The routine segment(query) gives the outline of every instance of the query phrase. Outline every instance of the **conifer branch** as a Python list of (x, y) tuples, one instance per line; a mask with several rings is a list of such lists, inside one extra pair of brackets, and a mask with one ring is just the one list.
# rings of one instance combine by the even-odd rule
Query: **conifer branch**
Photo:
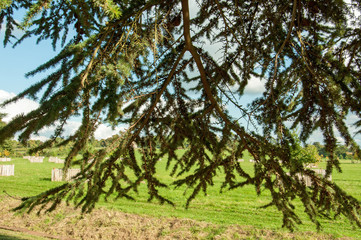
[[(182, 7), (184, 23), (184, 33), (185, 41), (187, 49), (192, 55), (197, 65), (197, 67), (200, 73), (201, 80), (208, 98), (215, 109), (220, 116), (238, 135), (245, 142), (247, 137), (251, 141), (259, 145), (256, 140), (242, 130), (228, 119), (228, 118), (221, 109), (218, 104), (214, 97), (211, 89), (208, 83), (207, 76), (199, 55), (194, 47), (192, 43), (190, 32), (190, 28), (189, 9), (188, 0), (182, 0)], [(247, 147), (247, 150), (257, 159), (259, 158), (251, 148)]]
[[(174, 63), (170, 72), (167, 78), (162, 85), (161, 89), (158, 91), (155, 99), (152, 104), (152, 106), (148, 109), (146, 114), (140, 117), (136, 122), (136, 124), (140, 121), (142, 120), (142, 123), (138, 128), (135, 133), (133, 133), (132, 137), (128, 144), (129, 146), (139, 134), (146, 124), (149, 119), (151, 115), (151, 114), (160, 100), (162, 95), (171, 81), (173, 77), (177, 67), (185, 52), (186, 52), (186, 48), (184, 48), (178, 56), (178, 57)], [(134, 123), (132, 126), (135, 127)]]
[(80, 82), (80, 87), (83, 88), (86, 80), (94, 62), (98, 52), (104, 39), (107, 35), (107, 31), (104, 31), (106, 32), (102, 34), (102, 36), (98, 42), (97, 46), (93, 52), (93, 53), (86, 69), (83, 73), (82, 75), (83, 75)]
[[(220, 190), (253, 185), (257, 194), (267, 191), (271, 192), (270, 203), (264, 207), (274, 206), (282, 213), (284, 226), (292, 230), (301, 222), (293, 202), (299, 199), (307, 216), (319, 229), (321, 217), (343, 215), (361, 227), (360, 218), (361, 211), (360, 202), (348, 195), (334, 183), (305, 168), (301, 149), (300, 142), (307, 140), (316, 129), (321, 129), (329, 157), (326, 168), (326, 178), (334, 169), (341, 171), (340, 163), (335, 155), (337, 130), (349, 146), (361, 156), (359, 148), (346, 123), (346, 116), (353, 112), (359, 119), (361, 106), (359, 99), (361, 71), (359, 25), (349, 25), (347, 13), (355, 9), (355, 5), (345, 5), (337, 2), (285, 0), (269, 1), (197, 1), (196, 15), (190, 19), (189, 1), (113, 1), (107, 6), (104, 0), (63, 2), (35, 1), (15, 1), (0, 12), (0, 27), (5, 26), (4, 45), (8, 43), (14, 34), (16, 23), (13, 17), (15, 9), (23, 7), (27, 10), (25, 22), (31, 27), (14, 45), (21, 44), (26, 38), (37, 37), (37, 42), (50, 39), (54, 47), (60, 39), (62, 49), (59, 54), (26, 75), (31, 77), (43, 71), (55, 68), (46, 78), (1, 105), (5, 105), (25, 97), (36, 99), (41, 89), (45, 87), (38, 109), (17, 117), (0, 130), (0, 142), (20, 131), (20, 140), (25, 143), (33, 133), (53, 124), (58, 124), (52, 139), (32, 150), (39, 150), (52, 145), (56, 137), (62, 136), (65, 122), (73, 116), (82, 115), (82, 123), (73, 135), (67, 137), (57, 145), (71, 144), (64, 170), (74, 163), (73, 159), (82, 149), (81, 171), (73, 181), (33, 197), (24, 199), (18, 209), (31, 210), (38, 205), (43, 209), (54, 210), (62, 200), (71, 201), (85, 212), (91, 211), (101, 196), (132, 199), (131, 192), (138, 193), (140, 184), (145, 180), (150, 202), (155, 199), (162, 203), (174, 204), (158, 190), (169, 186), (157, 178), (157, 160), (167, 156), (166, 168), (172, 167), (170, 175), (178, 178), (173, 183), (176, 187), (185, 185), (191, 191), (187, 198), (187, 206), (201, 192), (206, 193), (220, 170), (225, 177)], [(97, 127), (105, 122), (115, 127), (128, 123), (129, 129), (106, 141), (103, 149), (93, 151), (87, 148)], [(246, 108), (240, 104), (252, 76), (268, 77), (264, 92)], [(247, 150), (255, 160), (254, 171), (247, 174), (238, 161)], [(216, 43), (223, 55), (216, 60), (212, 50), (195, 46), (204, 42)], [(238, 120), (247, 115), (248, 119), (257, 121), (257, 132), (247, 128)], [(298, 174), (311, 178), (312, 187), (308, 187)], [(295, 127), (301, 127), (300, 141), (292, 134)], [(238, 108), (238, 113), (227, 112), (228, 104)], [(73, 39), (67, 39), (71, 28), (77, 30)], [(184, 148), (184, 155), (178, 155), (178, 147)], [(361, 125), (361, 120), (356, 120), (357, 133)], [(287, 123), (290, 119), (295, 121), (290, 128)]]
[(271, 91), (273, 88), (273, 83), (275, 80), (277, 74), (278, 64), (278, 60), (279, 56), (282, 52), (286, 44), (289, 40), (291, 36), (294, 25), (294, 24), (296, 17), (297, 4), (297, 0), (294, 0), (293, 3), (293, 8), (292, 12), (290, 25), (288, 31), (286, 38), (283, 42), (280, 48), (277, 52), (275, 56), (274, 71), (272, 84), (271, 82)]
[(231, 33), (233, 36), (233, 37), (239, 45), (239, 46), (243, 46), (242, 45), (236, 35), (232, 28), (229, 26), (228, 22), (231, 22), (225, 15), (222, 9), (218, 0), (215, 0), (215, 2), (217, 5), (217, 7), (223, 19), (223, 21), (226, 27)]

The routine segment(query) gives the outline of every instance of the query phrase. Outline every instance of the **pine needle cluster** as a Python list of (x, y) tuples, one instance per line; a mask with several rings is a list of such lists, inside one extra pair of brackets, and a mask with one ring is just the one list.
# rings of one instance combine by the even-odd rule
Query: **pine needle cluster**
[[(61, 136), (64, 140), (61, 144), (74, 143), (65, 161), (65, 171), (70, 167), (81, 150), (85, 148), (99, 125), (103, 123), (116, 127), (126, 124), (128, 128), (98, 152), (83, 151), (80, 172), (74, 181), (24, 200), (18, 209), (28, 209), (51, 202), (50, 212), (64, 199), (73, 202), (85, 212), (91, 211), (101, 196), (114, 196), (132, 199), (131, 192), (137, 192), (141, 182), (146, 182), (150, 201), (155, 198), (161, 203), (174, 204), (159, 193), (159, 188), (171, 187), (156, 178), (156, 163), (165, 156), (172, 176), (176, 176), (175, 187), (186, 186), (193, 191), (187, 200), (187, 207), (200, 192), (206, 192), (217, 174), (224, 173), (223, 189), (233, 189), (253, 184), (258, 194), (264, 191), (271, 192), (272, 199), (267, 206), (275, 206), (283, 215), (283, 225), (291, 229), (301, 222), (293, 204), (296, 198), (301, 201), (308, 216), (320, 228), (319, 218), (344, 215), (360, 227), (360, 203), (327, 178), (334, 171), (341, 171), (335, 152), (338, 133), (360, 157), (360, 150), (346, 123), (347, 116), (353, 113), (359, 120), (361, 115), (360, 49), (361, 45), (359, 12), (360, 2), (356, 1), (271, 0), (264, 1), (242, 0), (208, 0), (196, 1), (180, 0), (124, 1), (98, 0), (86, 1), (28, 0), (24, 1), (12, 0), (0, 5), (0, 26), (5, 26), (4, 45), (12, 43), (16, 46), (26, 39), (36, 37), (38, 41), (51, 40), (54, 48), (60, 47), (61, 51), (56, 56), (25, 76), (30, 77), (44, 71), (50, 73), (45, 78), (2, 105), (11, 103), (25, 97), (40, 101), (40, 107), (25, 115), (18, 116), (0, 130), (0, 142), (21, 131), (19, 139), (25, 143), (32, 134), (52, 125), (57, 126), (51, 138), (35, 151), (51, 146)], [(325, 178), (304, 166), (294, 153), (297, 144), (292, 131), (297, 128), (301, 130), (300, 139), (305, 143), (317, 129), (322, 132), (326, 148), (329, 154)], [(246, 96), (246, 88), (257, 78), (263, 79), (266, 87), (263, 93), (248, 106), (241, 105), (240, 98)], [(82, 124), (72, 136), (63, 136), (65, 123), (75, 116), (82, 116)], [(249, 152), (255, 161), (254, 174), (246, 173), (237, 159), (242, 158), (245, 151)], [(25, 9), (26, 13), (21, 24), (14, 19), (14, 11)], [(26, 29), (24, 36), (17, 40), (12, 34), (16, 27)], [(311, 178), (313, 187), (308, 187), (298, 174), (302, 174)], [(207, 48), (207, 43), (217, 47), (217, 52)], [(185, 152), (181, 157), (177, 153), (178, 148), (184, 148)], [(235, 108), (236, 112), (227, 111), (229, 106)], [(136, 151), (141, 152), (141, 158), (136, 158)], [(361, 120), (355, 123), (359, 130)]]

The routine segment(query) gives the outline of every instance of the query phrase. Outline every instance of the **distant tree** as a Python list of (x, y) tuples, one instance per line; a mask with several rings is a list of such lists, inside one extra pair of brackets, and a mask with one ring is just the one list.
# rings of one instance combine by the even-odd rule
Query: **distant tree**
[(316, 163), (322, 160), (321, 159), (321, 158), (319, 154), (318, 155), (318, 150), (316, 146), (312, 145), (308, 145), (305, 147), (303, 147), (301, 142), (296, 131), (294, 131), (292, 135), (294, 143), (291, 149), (291, 151), (293, 162), (293, 167), (295, 172), (299, 169), (303, 169), (303, 167), (309, 165), (307, 164)]
[(34, 149), (38, 147), (44, 143), (40, 140), (35, 140), (31, 139), (27, 141), (26, 141), (25, 145), (26, 147)]
[[(13, 151), (14, 146), (15, 147), (13, 140), (9, 139), (6, 139), (1, 145), (0, 143), (0, 157), (1, 155), (5, 156), (9, 156)], [(3, 113), (0, 113), (0, 129), (7, 125), (6, 124), (3, 120), (3, 118), (7, 115)]]
[(319, 155), (323, 157), (329, 156), (328, 155), (328, 154), (326, 150), (324, 145), (322, 145), (318, 142), (315, 142), (311, 145), (314, 145), (317, 149)]
[[(90, 211), (102, 195), (131, 198), (130, 192), (137, 189), (141, 182), (146, 181), (150, 199), (174, 204), (159, 193), (159, 189), (168, 186), (158, 180), (155, 166), (161, 157), (168, 156), (168, 166), (174, 166), (171, 173), (179, 178), (173, 184), (177, 187), (184, 185), (193, 190), (187, 197), (187, 206), (201, 191), (206, 192), (221, 168), (224, 175), (223, 188), (232, 189), (254, 184), (257, 192), (268, 191), (272, 197), (268, 206), (274, 206), (283, 213), (283, 225), (291, 229), (301, 221), (295, 211), (293, 201), (299, 199), (311, 220), (319, 227), (319, 217), (343, 214), (360, 227), (360, 202), (326, 179), (334, 168), (340, 171), (340, 165), (336, 155), (336, 128), (352, 151), (360, 153), (360, 149), (351, 135), (345, 120), (348, 114), (354, 114), (360, 126), (361, 106), (361, 37), (360, 18), (356, 14), (360, 7), (360, 1), (327, 0), (285, 0), (253, 1), (205, 0), (201, 1), (175, 0), (91, 1), (7, 0), (0, 8), (0, 26), (5, 26), (5, 46), (14, 40), (13, 32), (16, 27), (23, 28), (27, 31), (14, 45), (21, 44), (26, 38), (37, 37), (38, 41), (51, 40), (54, 48), (61, 47), (59, 54), (25, 76), (29, 77), (47, 70), (52, 72), (42, 80), (2, 105), (8, 104), (24, 97), (34, 98), (39, 97), (40, 107), (25, 115), (18, 116), (0, 130), (1, 141), (20, 131), (19, 140), (26, 142), (31, 134), (53, 124), (58, 124), (52, 138), (35, 149), (50, 147), (55, 140), (63, 135), (65, 123), (73, 116), (82, 116), (82, 123), (75, 133), (64, 139), (64, 144), (73, 143), (66, 160), (64, 170), (68, 169), (78, 153), (87, 147), (100, 123), (106, 123), (114, 127), (124, 124), (130, 126), (126, 131), (106, 141), (106, 147), (94, 152), (84, 151), (82, 171), (75, 182), (67, 183), (40, 195), (25, 199), (18, 209), (30, 208), (53, 201), (52, 210), (64, 199), (72, 200), (85, 211)], [(308, 188), (295, 176), (305, 170), (293, 152), (298, 147), (291, 132), (297, 128), (301, 129), (300, 140), (304, 143), (315, 130), (321, 130), (328, 157), (325, 179), (308, 170), (304, 173), (314, 178), (314, 187)], [(261, 78), (265, 83), (264, 93), (247, 107), (239, 101), (245, 94), (245, 89), (256, 78)], [(256, 161), (253, 175), (246, 173), (236, 160), (247, 150)], [(17, 9), (26, 9), (24, 21), (20, 24), (13, 18)], [(189, 145), (181, 157), (177, 155), (177, 149), (183, 145), (186, 138)], [(134, 142), (140, 148), (141, 160), (136, 159)], [(276, 178), (284, 184), (274, 184)], [(204, 47), (209, 43), (214, 44), (209, 48)], [(236, 110), (231, 114), (229, 106)], [(155, 151), (158, 142), (161, 148)], [(190, 12), (189, 1), (193, 4)]]
[(5, 141), (3, 145), (0, 147), (4, 150), (8, 151), (9, 153), (13, 153), (14, 149), (16, 146), (16, 142), (12, 140), (9, 140)]
[(316, 147), (312, 145), (308, 145), (304, 148), (304, 152), (305, 151), (307, 155), (309, 155), (308, 159), (312, 160), (308, 163), (317, 163), (321, 161), (322, 159), (320, 155), (318, 153), (317, 147)]
[(347, 152), (349, 152), (349, 150), (347, 146), (342, 145), (338, 145), (336, 148), (335, 152), (336, 156), (342, 159), (345, 159), (347, 155)]
[(358, 153), (354, 153), (353, 158), (353, 159), (357, 159), (360, 160), (360, 157), (356, 154)]
[(0, 128), (4, 127), (5, 125), (6, 127), (6, 124), (3, 120), (3, 118), (7, 115), (5, 113), (1, 113), (0, 111)]

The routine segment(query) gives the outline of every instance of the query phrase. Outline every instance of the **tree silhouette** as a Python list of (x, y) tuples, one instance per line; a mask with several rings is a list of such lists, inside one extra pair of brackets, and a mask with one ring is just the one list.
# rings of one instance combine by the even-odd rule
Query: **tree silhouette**
[[(297, 199), (303, 202), (305, 212), (319, 228), (319, 218), (324, 215), (343, 214), (360, 227), (360, 205), (358, 200), (350, 196), (327, 178), (334, 169), (340, 171), (339, 162), (335, 155), (337, 131), (354, 151), (360, 152), (345, 121), (348, 114), (355, 114), (359, 120), (361, 107), (360, 64), (360, 20), (356, 13), (360, 8), (360, 2), (298, 0), (242, 1), (214, 0), (192, 1), (191, 16), (188, 0), (116, 1), (99, 0), (87, 1), (12, 0), (1, 5), (0, 23), (5, 23), (5, 45), (14, 39), (12, 32), (16, 26), (27, 30), (23, 37), (14, 42), (15, 47), (27, 38), (36, 37), (38, 41), (51, 40), (54, 48), (60, 46), (60, 53), (25, 76), (30, 77), (45, 70), (54, 69), (47, 77), (2, 105), (16, 101), (24, 97), (35, 98), (42, 92), (39, 108), (25, 115), (16, 117), (0, 131), (2, 141), (22, 130), (19, 139), (26, 142), (31, 134), (57, 122), (57, 127), (52, 138), (34, 151), (51, 146), (57, 137), (65, 137), (61, 144), (74, 143), (66, 159), (65, 170), (69, 167), (77, 154), (86, 146), (100, 122), (116, 126), (127, 124), (129, 128), (97, 152), (84, 152), (81, 171), (76, 180), (33, 197), (25, 199), (18, 209), (31, 208), (53, 201), (52, 211), (62, 199), (72, 200), (86, 212), (91, 210), (101, 195), (131, 198), (129, 191), (137, 191), (139, 183), (146, 180), (150, 199), (158, 199), (161, 203), (170, 201), (159, 194), (158, 189), (167, 186), (156, 178), (156, 163), (162, 157), (167, 156), (167, 167), (172, 166), (171, 174), (179, 178), (173, 183), (176, 187), (186, 185), (194, 190), (187, 200), (187, 205), (201, 191), (206, 191), (217, 172), (224, 171), (223, 188), (233, 189), (248, 185), (255, 185), (257, 193), (268, 190), (273, 198), (268, 206), (274, 205), (282, 212), (285, 226), (291, 229), (301, 221), (295, 212), (292, 202)], [(320, 130), (323, 134), (326, 149), (329, 154), (325, 177), (320, 177), (294, 159), (295, 140), (292, 134), (294, 128), (301, 129), (300, 139), (305, 142), (315, 130)], [(265, 92), (248, 106), (241, 105), (240, 100), (247, 86), (255, 79), (260, 77), (265, 83)], [(62, 136), (64, 124), (73, 116), (82, 115), (82, 124), (73, 136)], [(247, 174), (236, 160), (241, 157), (244, 151), (248, 151), (255, 160), (254, 174)], [(16, 9), (27, 9), (23, 22), (19, 25), (13, 18)], [(221, 58), (202, 47), (208, 43), (217, 43)], [(309, 188), (296, 175), (300, 173), (309, 176), (314, 184)], [(186, 143), (188, 147), (181, 157), (175, 151)], [(136, 178), (131, 178), (124, 169), (131, 169)], [(227, 110), (228, 105), (238, 110), (232, 113)], [(141, 159), (136, 159), (135, 151), (141, 151)], [(135, 150), (133, 142), (141, 149)]]

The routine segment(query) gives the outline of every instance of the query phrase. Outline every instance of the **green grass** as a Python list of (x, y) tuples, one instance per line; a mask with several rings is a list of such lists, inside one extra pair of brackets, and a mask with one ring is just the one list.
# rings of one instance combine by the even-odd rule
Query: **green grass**
[[(281, 213), (274, 208), (261, 209), (260, 206), (267, 204), (270, 200), (270, 195), (265, 191), (260, 197), (255, 194), (254, 186), (247, 186), (243, 188), (225, 192), (221, 194), (219, 192), (221, 184), (223, 180), (221, 174), (215, 178), (215, 186), (208, 188), (207, 195), (201, 194), (191, 203), (189, 209), (185, 209), (186, 198), (191, 192), (187, 191), (184, 197), (185, 188), (175, 189), (171, 188), (167, 189), (162, 189), (160, 192), (176, 203), (176, 208), (166, 204), (160, 206), (157, 201), (147, 202), (148, 197), (146, 188), (146, 184), (141, 184), (140, 190), (138, 195), (134, 194), (136, 201), (121, 199), (115, 201), (111, 199), (107, 202), (101, 200), (98, 205), (108, 208), (136, 214), (156, 216), (187, 218), (223, 225), (239, 224), (240, 225), (251, 225), (263, 229), (267, 229), (279, 231), (288, 231), (282, 228), (282, 218)], [(4, 190), (11, 195), (19, 197), (30, 196), (61, 184), (58, 182), (51, 182), (51, 168), (60, 168), (62, 164), (49, 163), (45, 157), (44, 163), (31, 163), (27, 160), (23, 159), (15, 159), (9, 164), (15, 164), (15, 176), (7, 177), (0, 177), (0, 194), (4, 194)], [(342, 164), (343, 173), (333, 173), (333, 180), (356, 198), (361, 200), (361, 164), (351, 164), (350, 161), (343, 161)], [(332, 234), (337, 237), (346, 236), (361, 239), (361, 230), (354, 227), (349, 223), (347, 219), (341, 217), (335, 220), (322, 220), (323, 228), (323, 232)], [(297, 231), (316, 231), (314, 224), (308, 220), (300, 204), (296, 202), (299, 214), (302, 216), (303, 224), (299, 226)], [(165, 160), (159, 162), (158, 170), (158, 175), (162, 181), (168, 183), (173, 180), (167, 173), (164, 168), (165, 164)], [(253, 164), (247, 161), (248, 157), (245, 157), (246, 161), (242, 165), (247, 172), (253, 172)]]
[(19, 232), (2, 229), (0, 229), (0, 239), (3, 240), (49, 240), (50, 238), (43, 237), (36, 235), (24, 232)]
[(47, 158), (45, 158), (43, 163), (30, 163), (28, 160), (20, 158), (12, 158), (12, 162), (4, 162), (0, 163), (1, 165), (14, 164), (15, 166), (15, 176), (6, 176), (0, 177), (0, 190), (2, 195), (4, 190), (10, 194), (15, 196), (22, 197), (31, 196), (42, 192), (47, 189), (60, 185), (62, 183), (56, 182), (51, 182), (51, 172), (52, 168), (62, 168), (62, 164), (49, 163)]
[(1, 229), (0, 230), (0, 239), (3, 240), (45, 240), (49, 238), (38, 237), (40, 236), (34, 236), (26, 233), (20, 232), (15, 232), (7, 230)]

